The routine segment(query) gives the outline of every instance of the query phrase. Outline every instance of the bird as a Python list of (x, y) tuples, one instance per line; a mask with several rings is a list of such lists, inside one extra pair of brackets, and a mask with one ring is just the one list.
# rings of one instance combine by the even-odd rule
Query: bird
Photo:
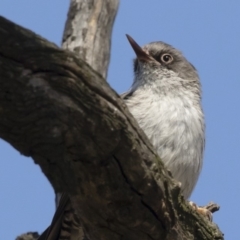
[(196, 184), (202, 168), (204, 147), (205, 143), (205, 127), (204, 116), (201, 104), (201, 86), (199, 77), (196, 68), (185, 58), (181, 52), (170, 45), (160, 41), (156, 42), (152, 42), (142, 47), (137, 44), (133, 38), (128, 35), (126, 35), (136, 55), (134, 62), (134, 79), (131, 88), (125, 93), (122, 96), (129, 110), (149, 139), (159, 156), (174, 178), (181, 183), (181, 189), (183, 196), (188, 200)]
[[(160, 41), (150, 43), (142, 47), (139, 46), (132, 37), (126, 35), (129, 42), (136, 55), (133, 66), (134, 78), (132, 85), (129, 90), (121, 95), (130, 112), (136, 120), (149, 139), (158, 155), (165, 165), (170, 171), (175, 179), (181, 183), (181, 192), (186, 199), (189, 198), (196, 184), (202, 168), (204, 147), (205, 143), (205, 129), (204, 116), (201, 105), (201, 86), (198, 74), (196, 68), (185, 58), (181, 52), (170, 45)], [(47, 228), (39, 238), (39, 240), (85, 240), (84, 231), (73, 210), (67, 193), (63, 193), (58, 207), (49, 228)]]

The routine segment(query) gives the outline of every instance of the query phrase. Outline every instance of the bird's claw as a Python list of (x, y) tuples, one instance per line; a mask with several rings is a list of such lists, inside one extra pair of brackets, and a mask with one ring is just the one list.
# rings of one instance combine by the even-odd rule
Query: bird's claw
[(212, 212), (205, 207), (200, 207), (196, 205), (196, 204), (191, 201), (189, 203), (193, 209), (199, 213), (203, 216), (207, 218), (208, 220), (212, 222), (213, 218)]

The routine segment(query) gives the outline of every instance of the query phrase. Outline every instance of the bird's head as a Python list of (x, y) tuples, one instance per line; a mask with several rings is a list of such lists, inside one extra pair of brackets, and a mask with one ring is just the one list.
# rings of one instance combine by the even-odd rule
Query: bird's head
[(150, 84), (155, 83), (160, 86), (165, 85), (174, 85), (176, 86), (184, 84), (188, 85), (191, 84), (199, 84), (199, 78), (196, 70), (194, 66), (185, 58), (181, 52), (174, 48), (170, 45), (160, 41), (156, 42), (152, 42), (142, 47), (139, 46), (128, 34), (127, 37), (133, 49), (136, 54), (136, 59), (134, 59), (134, 63), (135, 83), (140, 80), (144, 85), (145, 83)]

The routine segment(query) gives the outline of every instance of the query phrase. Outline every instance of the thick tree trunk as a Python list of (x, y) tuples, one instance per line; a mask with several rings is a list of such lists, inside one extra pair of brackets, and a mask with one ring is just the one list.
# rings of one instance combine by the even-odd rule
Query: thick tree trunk
[(101, 239), (132, 239), (223, 239), (222, 235), (216, 226), (202, 218), (186, 203), (180, 194), (180, 187), (171, 178), (161, 163), (148, 140), (131, 115), (121, 99), (108, 85), (100, 75), (93, 70), (82, 60), (75, 57), (73, 53), (63, 51), (53, 44), (26, 30), (0, 17), (0, 137), (4, 139), (24, 155), (31, 156), (42, 169), (56, 191), (68, 192), (72, 204), (85, 229), (90, 240)]

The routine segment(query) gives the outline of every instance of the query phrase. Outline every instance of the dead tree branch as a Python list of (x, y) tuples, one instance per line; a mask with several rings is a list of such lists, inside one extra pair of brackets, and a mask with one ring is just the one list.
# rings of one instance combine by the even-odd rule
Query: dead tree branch
[(62, 44), (63, 48), (73, 51), (78, 56), (86, 62), (95, 70), (101, 74), (106, 79), (110, 55), (111, 39), (112, 29), (114, 21), (118, 8), (119, 0), (91, 0), (87, 1), (79, 0), (71, 0), (71, 4), (69, 10), (64, 32)]

